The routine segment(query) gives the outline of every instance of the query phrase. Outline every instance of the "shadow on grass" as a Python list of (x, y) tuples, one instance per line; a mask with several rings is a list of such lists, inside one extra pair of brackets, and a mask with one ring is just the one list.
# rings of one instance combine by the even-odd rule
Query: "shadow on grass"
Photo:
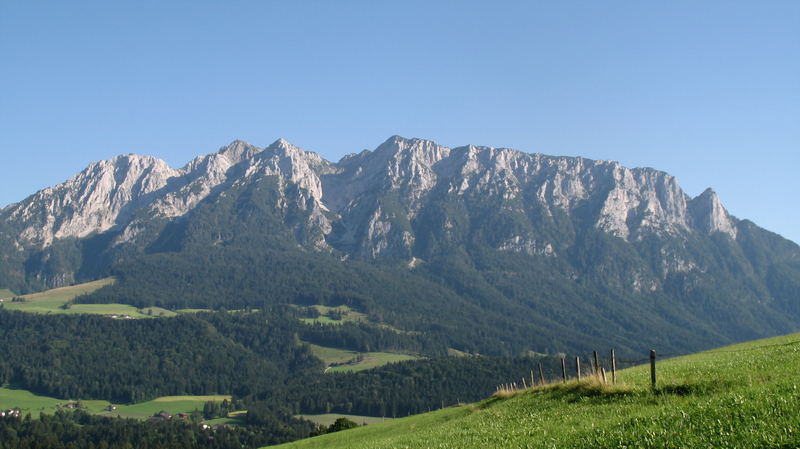
[(707, 380), (695, 381), (679, 383), (671, 383), (660, 386), (653, 392), (657, 395), (667, 395), (686, 396), (703, 395), (723, 391), (731, 390), (736, 385), (733, 381)]

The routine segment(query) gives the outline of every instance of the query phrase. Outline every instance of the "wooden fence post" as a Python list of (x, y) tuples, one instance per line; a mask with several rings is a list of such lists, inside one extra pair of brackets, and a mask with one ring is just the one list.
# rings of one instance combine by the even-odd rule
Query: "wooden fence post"
[(655, 392), (656, 386), (656, 351), (651, 349), (650, 354), (651, 379), (652, 388)]
[(576, 376), (578, 381), (582, 380), (581, 379), (581, 373), (579, 356), (577, 356), (575, 357), (576, 365)]
[(595, 377), (599, 379), (600, 377), (600, 368), (597, 351), (593, 351), (593, 373)]
[(543, 371), (541, 363), (538, 364), (539, 375), (542, 387), (543, 386), (547, 383), (546, 382), (545, 379), (543, 375)]
[(612, 383), (616, 385), (616, 365), (615, 350), (611, 348), (611, 363)]
[(565, 362), (565, 358), (563, 357), (561, 357), (561, 363), (562, 379), (565, 384), (567, 382), (567, 378)]

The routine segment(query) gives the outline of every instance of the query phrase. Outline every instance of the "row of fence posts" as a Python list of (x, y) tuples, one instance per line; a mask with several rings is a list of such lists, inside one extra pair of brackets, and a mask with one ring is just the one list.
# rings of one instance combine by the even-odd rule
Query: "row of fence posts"
[[(593, 351), (592, 370), (593, 374), (598, 380), (605, 384), (607, 383), (605, 368), (601, 365), (597, 351)], [(656, 390), (656, 350), (651, 350), (649, 355), (651, 380), (651, 389)], [(615, 350), (611, 349), (610, 353), (611, 375), (611, 383), (616, 385), (617, 360)], [(514, 382), (497, 385), (497, 392), (511, 392), (518, 391), (520, 384)], [(568, 381), (568, 377), (565, 357), (561, 357), (561, 376), (563, 384)], [(578, 381), (582, 380), (580, 357), (576, 355), (575, 360), (575, 376)], [(539, 378), (538, 385), (543, 386), (549, 384), (544, 376), (542, 364), (538, 363), (538, 370)], [(530, 370), (530, 388), (537, 386), (534, 370)], [(526, 380), (523, 376), (521, 382), (522, 389), (529, 389)]]

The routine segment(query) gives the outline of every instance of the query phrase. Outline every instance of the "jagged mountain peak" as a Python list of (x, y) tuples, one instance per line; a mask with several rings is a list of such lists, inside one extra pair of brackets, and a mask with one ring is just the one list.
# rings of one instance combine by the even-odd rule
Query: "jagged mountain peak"
[[(293, 180), (312, 177), (315, 178), (323, 174), (335, 172), (338, 170), (334, 164), (321, 157), (318, 153), (306, 150), (297, 146), (282, 138), (280, 138), (265, 148), (265, 151), (259, 156), (261, 165), (272, 166), (264, 173), (277, 174), (281, 174), (288, 177)], [(312, 184), (318, 184), (320, 180), (313, 180)]]
[(236, 139), (226, 146), (222, 147), (217, 153), (224, 156), (232, 163), (238, 163), (245, 159), (252, 157), (263, 150), (247, 142)]
[(393, 135), (375, 149), (374, 154), (379, 155), (390, 155), (395, 158), (408, 157), (412, 158), (416, 161), (430, 166), (442, 159), (446, 157), (450, 154), (450, 148), (440, 145), (434, 141), (418, 138), (407, 138), (397, 135)]
[(135, 174), (137, 170), (145, 170), (153, 168), (167, 171), (174, 170), (163, 160), (152, 156), (131, 153), (127, 154), (121, 154), (111, 158), (90, 163), (86, 168), (82, 170), (72, 178), (58, 185), (43, 190), (63, 188), (67, 186), (79, 179), (84, 179), (87, 177), (100, 174), (111, 170), (115, 171), (116, 176), (126, 176), (127, 170), (132, 170), (131, 175)]
[(49, 245), (54, 239), (70, 237), (84, 237), (90, 234), (107, 230), (127, 220), (138, 205), (148, 202), (168, 183), (169, 179), (180, 174), (164, 161), (155, 157), (128, 154), (92, 163), (74, 177), (65, 182), (38, 192), (27, 199), (4, 210), (4, 221), (16, 221), (22, 229), (19, 236), (23, 240)]
[(265, 151), (272, 154), (278, 154), (284, 157), (296, 160), (303, 160), (318, 165), (318, 164), (331, 165), (331, 163), (324, 159), (315, 152), (306, 150), (289, 142), (283, 138), (279, 138), (265, 148)]
[(294, 145), (287, 140), (283, 138), (279, 138), (269, 145), (268, 144), (268, 148), (282, 148), (286, 149), (291, 148), (298, 148), (298, 147)]
[(735, 239), (737, 235), (737, 220), (732, 216), (728, 212), (722, 204), (717, 194), (710, 186), (699, 195), (689, 201), (688, 207), (692, 215), (697, 228), (707, 233), (721, 232)]
[(695, 197), (694, 199), (700, 199), (714, 201), (718, 201), (718, 195), (715, 190), (711, 187), (707, 187), (704, 191)]

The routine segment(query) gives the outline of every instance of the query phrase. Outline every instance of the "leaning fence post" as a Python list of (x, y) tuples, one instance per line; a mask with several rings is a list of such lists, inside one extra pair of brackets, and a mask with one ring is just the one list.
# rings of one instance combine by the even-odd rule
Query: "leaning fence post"
[(538, 365), (539, 375), (541, 383), (542, 387), (543, 386), (546, 384), (545, 379), (543, 373), (542, 365), (540, 362)]
[(651, 385), (653, 390), (657, 389), (656, 388), (656, 351), (651, 349), (650, 354), (651, 379)]
[(531, 386), (532, 388), (535, 387), (536, 384), (535, 383), (534, 371), (532, 369), (530, 372), (530, 376)]
[(612, 383), (616, 385), (616, 365), (615, 350), (611, 348), (611, 363)]
[(565, 362), (565, 358), (563, 357), (561, 357), (561, 363), (562, 379), (565, 384), (567, 382), (567, 378)]
[(581, 373), (579, 356), (577, 356), (575, 357), (576, 365), (576, 376), (578, 381), (582, 380), (581, 379)]
[(597, 351), (593, 351), (593, 364), (594, 362), (593, 368), (593, 372), (595, 376), (599, 379), (600, 375), (600, 368)]

